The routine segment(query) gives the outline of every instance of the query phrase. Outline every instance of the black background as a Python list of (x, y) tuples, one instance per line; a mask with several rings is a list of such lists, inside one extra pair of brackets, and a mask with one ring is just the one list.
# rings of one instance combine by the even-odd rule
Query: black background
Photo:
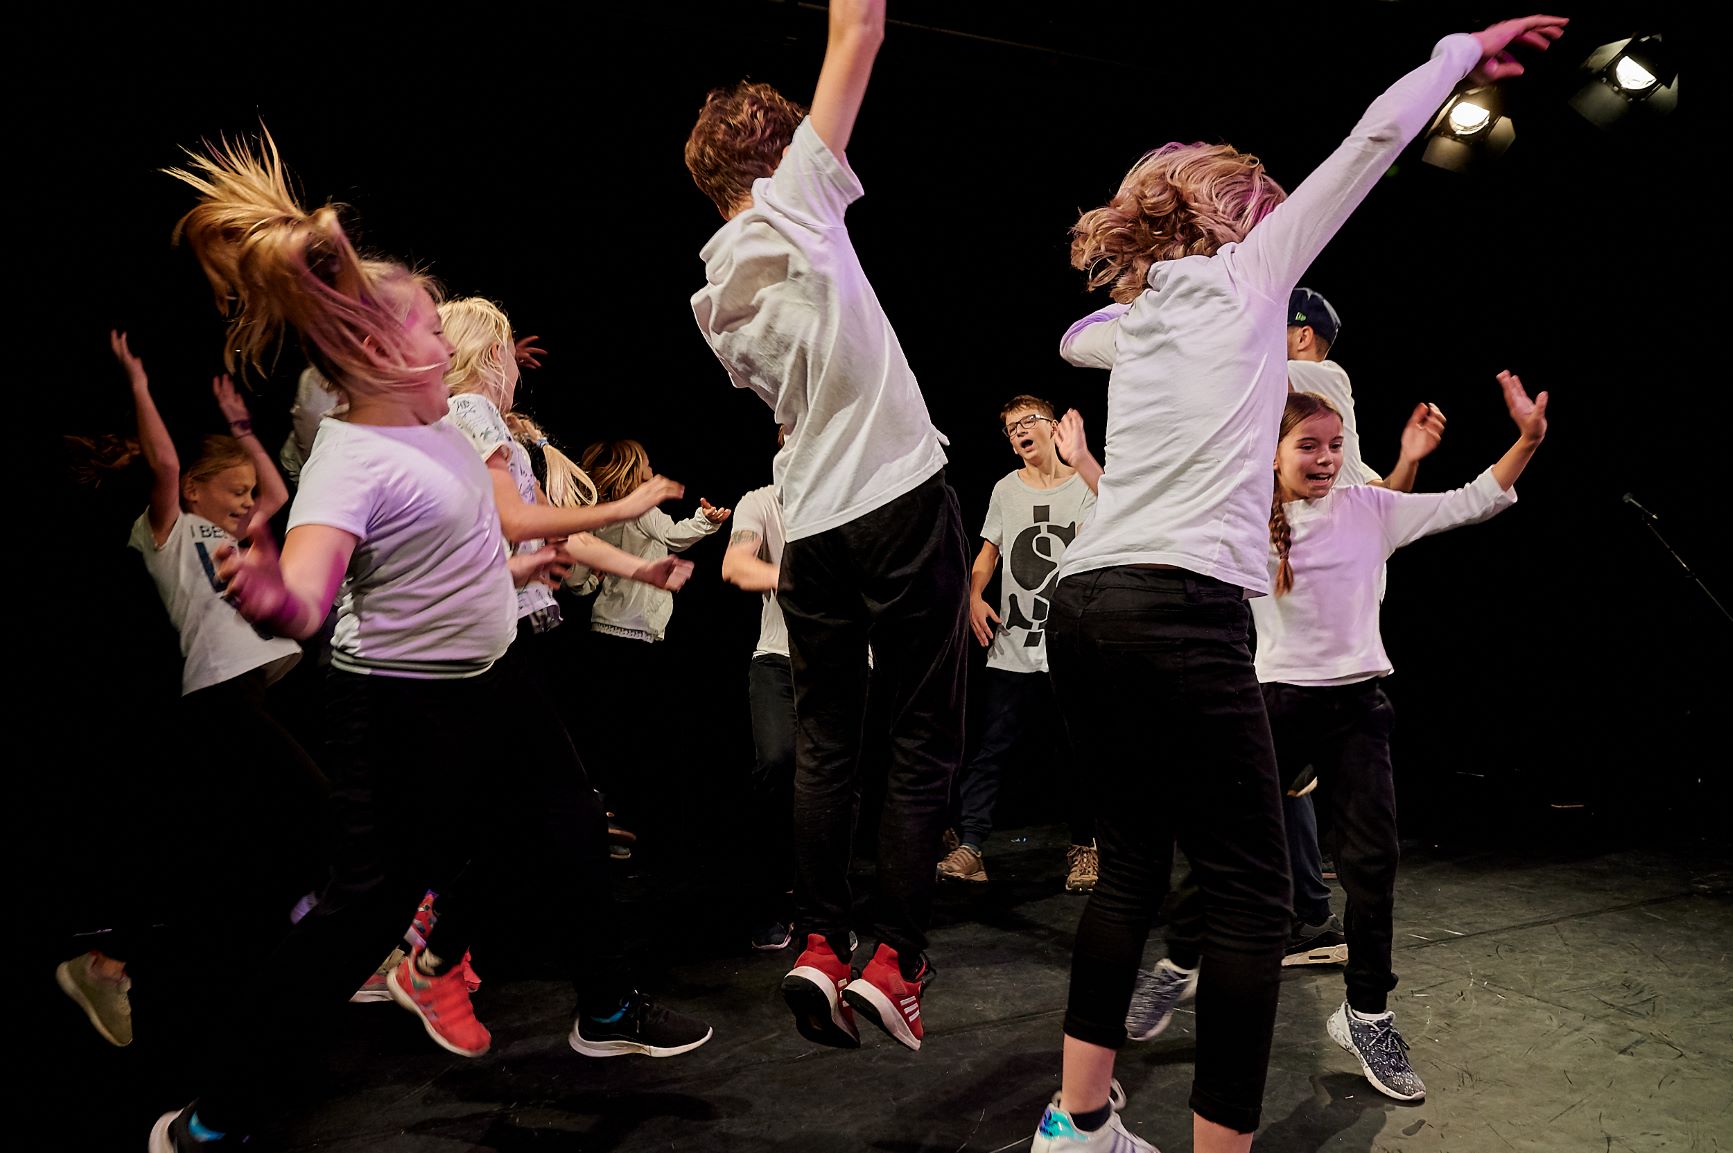
[[(697, 251), (721, 221), (684, 172), (680, 147), (707, 89), (748, 75), (809, 99), (826, 38), (822, 4), (740, 3), (315, 10), (159, 8), (146, 17), (48, 19), (19, 35), (11, 92), (14, 300), (23, 304), (21, 422), (43, 437), (28, 489), (46, 481), (58, 528), (15, 545), (15, 607), (32, 634), (18, 731), (60, 765), (151, 757), (173, 689), (172, 638), (153, 596), (130, 578), (122, 543), (145, 490), (112, 485), (94, 498), (63, 483), (57, 435), (127, 427), (128, 396), (105, 343), (111, 325), (129, 330), (177, 436), (217, 430), (207, 382), (220, 367), (221, 329), (202, 279), (169, 234), (191, 193), (159, 172), (204, 138), (271, 128), (308, 202), (341, 200), (364, 246), (427, 266), (453, 294), (490, 295), (549, 350), (519, 399), (572, 452), (602, 436), (633, 435), (689, 493), (725, 505), (769, 479), (775, 428), (762, 402), (733, 388), (695, 330), (687, 299), (703, 278)], [(1519, 843), (1541, 830), (1715, 835), (1727, 794), (1717, 721), (1726, 706), (1728, 622), (1620, 499), (1629, 491), (1659, 515), (1668, 540), (1724, 602), (1733, 599), (1724, 539), (1720, 356), (1725, 195), (1708, 112), (1721, 69), (1693, 6), (1654, 1), (1566, 5), (1567, 36), (1506, 89), (1517, 142), (1498, 164), (1464, 175), (1425, 166), (1412, 146), (1302, 280), (1334, 301), (1345, 321), (1335, 355), (1353, 377), (1368, 464), (1389, 467), (1402, 419), (1420, 399), (1445, 408), (1450, 432), (1420, 473), (1422, 490), (1466, 484), (1513, 436), (1493, 376), (1505, 367), (1552, 394), (1552, 434), (1520, 485), (1521, 504), (1492, 523), (1412, 545), (1392, 561), (1383, 621), (1399, 718), (1395, 753), (1406, 834), (1440, 840), (1491, 835)], [(949, 474), (974, 532), (993, 481), (1016, 465), (994, 423), (1001, 399), (1028, 391), (1080, 409), (1100, 450), (1106, 374), (1069, 368), (1055, 354), (1064, 327), (1102, 302), (1067, 264), (1067, 227), (1107, 196), (1140, 153), (1169, 139), (1227, 141), (1260, 155), (1289, 189), (1325, 156), (1382, 88), (1425, 59), (1436, 38), (1521, 12), (1459, 3), (1344, 2), (1303, 5), (897, 3), (848, 155), (868, 193), (849, 213), (853, 238), (951, 445)], [(725, 532), (691, 551), (699, 572), (676, 601), (662, 683), (645, 686), (639, 728), (659, 745), (700, 845), (726, 836), (710, 805), (733, 798), (750, 758), (744, 675), (758, 620), (757, 600), (719, 581)], [(1683, 56), (1678, 114), (1627, 133), (1598, 132), (1566, 107), (1581, 61), (1601, 42), (1661, 30)], [(298, 362), (291, 347), (277, 373), (254, 383), (255, 422), (280, 444)], [(578, 665), (559, 691), (579, 695), (610, 670)]]

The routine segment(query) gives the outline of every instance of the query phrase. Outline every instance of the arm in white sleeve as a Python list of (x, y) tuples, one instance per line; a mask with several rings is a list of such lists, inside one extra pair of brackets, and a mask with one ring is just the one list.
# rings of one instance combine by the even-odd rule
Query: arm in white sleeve
[(652, 509), (637, 520), (637, 526), (647, 537), (660, 543), (671, 552), (681, 552), (715, 532), (719, 526), (713, 523), (699, 512), (684, 520), (676, 522), (660, 509)]
[(1515, 489), (1505, 490), (1500, 487), (1491, 470), (1487, 469), (1468, 485), (1443, 493), (1405, 493), (1382, 489), (1367, 489), (1359, 491), (1384, 494), (1380, 500), (1387, 556), (1398, 548), (1426, 536), (1486, 520), (1514, 504), (1517, 499)]
[(1119, 320), (1129, 309), (1130, 305), (1116, 303), (1088, 315), (1071, 325), (1062, 337), (1059, 350), (1062, 358), (1075, 366), (1112, 369), (1115, 358), (1115, 343)]
[(1462, 32), (1439, 40), (1429, 61), (1398, 80), (1370, 105), (1347, 138), (1274, 210), (1252, 229), (1238, 249), (1238, 261), (1251, 281), (1273, 295), (1286, 295), (1405, 147), (1425, 127), (1454, 88), (1477, 65), (1482, 55), (1478, 39)]

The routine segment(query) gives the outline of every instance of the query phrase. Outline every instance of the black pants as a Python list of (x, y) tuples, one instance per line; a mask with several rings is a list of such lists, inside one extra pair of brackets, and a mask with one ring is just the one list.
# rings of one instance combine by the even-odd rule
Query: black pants
[[(619, 824), (646, 836), (644, 841), (658, 840), (668, 827), (667, 796), (678, 783), (667, 778), (663, 760), (666, 742), (646, 733), (634, 720), (647, 715), (647, 703), (653, 699), (666, 700), (666, 694), (655, 690), (667, 680), (667, 669), (663, 662), (665, 643), (591, 631), (583, 637), (583, 666), (592, 719), (576, 731), (594, 782)], [(565, 624), (548, 636), (565, 631)]]
[(1254, 1131), (1259, 1123), (1278, 993), (1280, 965), (1289, 929), (1290, 885), (1274, 748), (1247, 642), (1247, 610), (1240, 588), (1179, 570), (1121, 566), (1079, 574), (1057, 584), (1046, 641), (1053, 677), (1094, 805), (1101, 870), (1077, 931), (1064, 1032), (1080, 1040), (1109, 1048), (1121, 1047), (1132, 985), (1155, 914), (1167, 892), (1176, 842), (1192, 863), (1202, 899), (1204, 972), (1197, 996), (1198, 1044), (1191, 1107), (1199, 1115), (1240, 1132)]
[[(1021, 673), (986, 667), (979, 682), (983, 689), (979, 717), (982, 735), (976, 751), (958, 777), (959, 840), (981, 849), (992, 831), (994, 810), (1007, 767), (1035, 749), (1056, 754), (1063, 780), (1070, 780), (1071, 747), (1062, 713), (1058, 707), (1050, 677), (1045, 672)], [(1083, 790), (1067, 788), (1062, 790), (1072, 844), (1088, 845), (1093, 842), (1093, 823)]]
[(755, 921), (785, 920), (793, 913), (788, 896), (794, 885), (794, 856), (792, 844), (792, 808), (795, 765), (795, 715), (793, 677), (790, 658), (775, 654), (754, 655), (748, 670), (748, 697), (755, 758), (751, 776), (749, 824), (752, 830), (748, 903)]
[(1349, 1005), (1363, 1013), (1383, 1012), (1396, 979), (1392, 971), (1393, 906), (1399, 847), (1390, 746), (1394, 712), (1376, 679), (1345, 686), (1311, 687), (1272, 683), (1262, 686), (1282, 772), (1311, 762), (1320, 774), (1317, 794), (1329, 810), (1338, 877), (1346, 894), (1344, 926), (1349, 952), (1345, 975)]
[[(248, 972), (269, 984), (231, 1001), (230, 1037), (212, 1037), (212, 1054), (221, 1071), (199, 1105), (201, 1119), (218, 1130), (247, 1134), (283, 1102), (281, 1095), (295, 1072), (317, 1067), (349, 997), (399, 939), (425, 889), (439, 890), (440, 920), (428, 943), (430, 951), (455, 961), (484, 930), (485, 893), (510, 879), (540, 883), (561, 913), (543, 924), (546, 947), (571, 965), (581, 1012), (615, 1007), (628, 986), (620, 969), (609, 888), (605, 815), (574, 751), (535, 683), (510, 654), (484, 675), (461, 680), (414, 680), (331, 670), (327, 682), (327, 743), (321, 760), (332, 781), (331, 815), (337, 843), (331, 879), (315, 907), (270, 956), (250, 963)], [(557, 838), (565, 850), (545, 857), (556, 869), (531, 878), (511, 874), (519, 848)]]
[(873, 931), (879, 942), (895, 948), (906, 971), (913, 972), (924, 949), (934, 875), (933, 852), (940, 839), (951, 782), (962, 757), (969, 559), (957, 499), (941, 472), (903, 496), (840, 527), (788, 542), (783, 552), (779, 598), (788, 628), (797, 717), (794, 801), (797, 934), (821, 933), (840, 957), (846, 957), (851, 899), (848, 876), (867, 707), (869, 643), (873, 656), (872, 685), (889, 721), (891, 751), (879, 828)]

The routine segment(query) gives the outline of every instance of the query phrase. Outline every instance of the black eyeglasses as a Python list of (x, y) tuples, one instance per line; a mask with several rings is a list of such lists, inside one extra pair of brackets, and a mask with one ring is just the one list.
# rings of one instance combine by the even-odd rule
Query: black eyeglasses
[(1045, 420), (1056, 423), (1051, 417), (1033, 413), (1005, 426), (1004, 433), (1007, 438), (1013, 437), (1020, 432), (1027, 431), (1033, 428), (1037, 422)]

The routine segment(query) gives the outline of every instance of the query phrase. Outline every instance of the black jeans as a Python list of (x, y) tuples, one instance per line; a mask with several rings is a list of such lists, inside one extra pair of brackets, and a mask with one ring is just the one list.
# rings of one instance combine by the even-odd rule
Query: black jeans
[(867, 711), (869, 643), (873, 655), (872, 690), (889, 719), (891, 751), (879, 828), (873, 932), (879, 942), (896, 950), (906, 973), (914, 971), (926, 946), (936, 847), (941, 836), (951, 782), (962, 758), (969, 558), (957, 499), (941, 471), (914, 490), (842, 526), (786, 543), (782, 559), (779, 599), (788, 628), (797, 718), (794, 799), (797, 934), (819, 933), (846, 959), (851, 898), (848, 876)]
[[(1034, 747), (1054, 752), (1063, 762), (1058, 766), (1069, 780), (1071, 749), (1064, 719), (1058, 707), (1050, 677), (1045, 672), (1021, 673), (988, 667), (978, 682), (983, 688), (979, 717), (982, 735), (976, 751), (958, 777), (959, 840), (981, 849), (993, 828), (993, 812), (1007, 767)], [(1063, 796), (1072, 844), (1088, 845), (1093, 842), (1093, 824), (1083, 790), (1066, 787)]]
[(1064, 1032), (1085, 1042), (1116, 1049), (1125, 1041), (1124, 1020), (1145, 942), (1168, 887), (1176, 840), (1191, 862), (1202, 896), (1204, 973), (1197, 995), (1198, 1041), (1191, 1107), (1197, 1114), (1242, 1133), (1259, 1124), (1289, 917), (1290, 889), (1276, 758), (1247, 640), (1249, 611), (1240, 588), (1180, 570), (1119, 566), (1070, 576), (1057, 584), (1046, 640), (1053, 677), (1094, 805), (1101, 870), (1077, 931)]
[(1327, 806), (1339, 879), (1346, 894), (1344, 926), (1349, 952), (1345, 975), (1349, 1005), (1363, 1013), (1383, 1012), (1396, 979), (1392, 971), (1393, 906), (1399, 847), (1390, 746), (1394, 712), (1376, 679), (1343, 686), (1312, 687), (1273, 683), (1262, 686), (1279, 761), (1286, 775), (1311, 762), (1320, 774), (1317, 795)]
[[(269, 984), (233, 1000), (232, 1036), (211, 1039), (221, 1072), (199, 1105), (201, 1119), (218, 1130), (247, 1134), (276, 1107), (294, 1074), (323, 1064), (323, 1050), (350, 996), (399, 940), (425, 889), (438, 890), (440, 918), (427, 947), (454, 962), (482, 932), (488, 893), (509, 882), (536, 881), (561, 911), (542, 925), (548, 950), (570, 963), (582, 1012), (613, 1008), (629, 987), (621, 971), (609, 884), (605, 815), (563, 728), (514, 651), (482, 676), (458, 680), (418, 680), (331, 670), (327, 675), (327, 741), (322, 762), (332, 781), (331, 811), (337, 842), (331, 878), (318, 903), (269, 957), (254, 962), (250, 971)], [(512, 870), (516, 855), (557, 839), (563, 850), (544, 857), (554, 868), (530, 879)]]
[(768, 653), (752, 657), (748, 673), (748, 696), (755, 758), (751, 778), (749, 824), (752, 828), (749, 905), (756, 920), (786, 920), (792, 912), (788, 896), (795, 883), (791, 817), (795, 768), (795, 711), (792, 667), (789, 657)]

